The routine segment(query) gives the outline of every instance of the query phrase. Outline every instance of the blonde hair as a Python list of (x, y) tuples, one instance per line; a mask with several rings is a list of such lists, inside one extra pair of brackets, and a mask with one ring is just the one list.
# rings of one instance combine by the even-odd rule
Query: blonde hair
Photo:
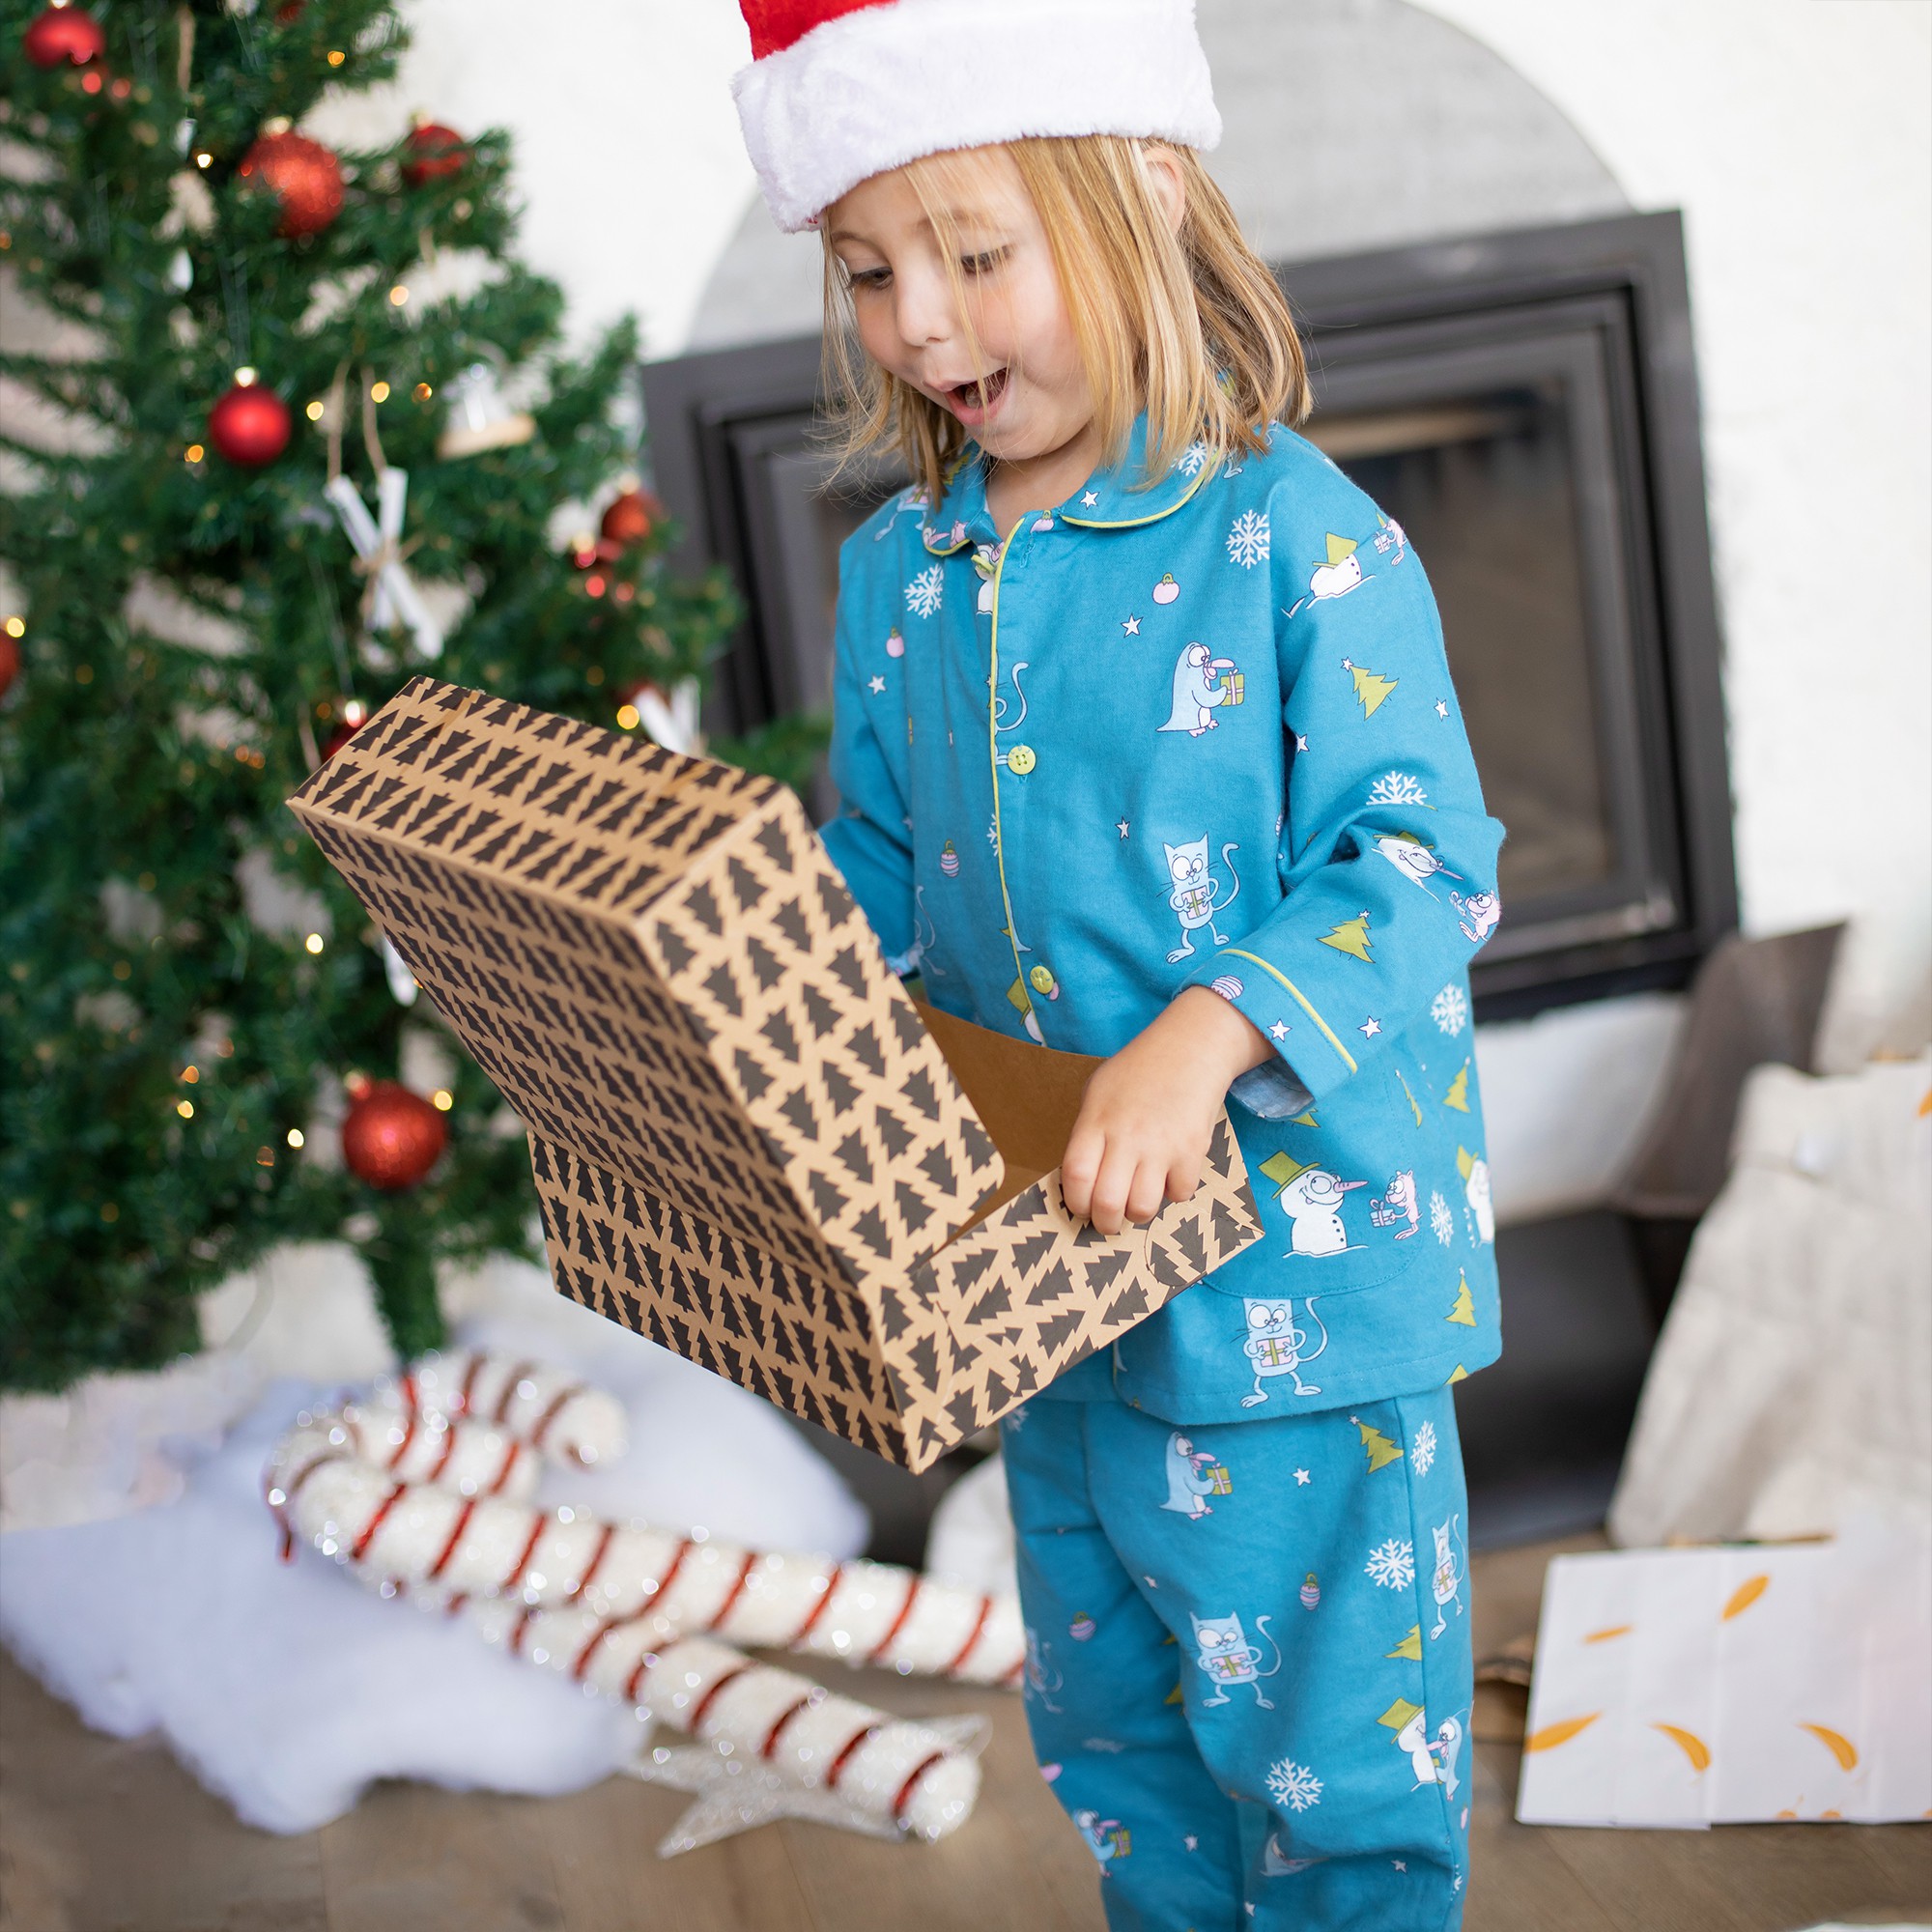
[[(1120, 461), (1139, 411), (1147, 412), (1146, 482), (1158, 481), (1196, 440), (1215, 455), (1264, 450), (1266, 425), (1303, 421), (1311, 403), (1302, 348), (1284, 294), (1241, 233), (1226, 199), (1191, 149), (1171, 145), (1184, 185), (1185, 213), (1177, 233), (1156, 197), (1145, 157), (1150, 142), (1115, 135), (1025, 138), (1006, 144), (1044, 228), (1092, 392), (1106, 462)], [(843, 462), (893, 449), (936, 501), (970, 437), (953, 414), (874, 363), (858, 342), (850, 293), (828, 242), (825, 252), (826, 391)], [(943, 242), (961, 316), (969, 315), (959, 253), (945, 209), (946, 187), (985, 150), (915, 160), (905, 172)]]

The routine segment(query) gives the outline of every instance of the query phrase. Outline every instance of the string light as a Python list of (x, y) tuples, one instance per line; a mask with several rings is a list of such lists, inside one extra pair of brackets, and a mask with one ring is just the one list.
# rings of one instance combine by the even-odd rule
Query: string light
[(625, 730), (635, 729), (640, 724), (640, 714), (634, 705), (626, 703), (617, 710), (616, 719), (618, 725)]
[(306, 937), (304, 943), (306, 951), (312, 955), (319, 954), (324, 951), (326, 942), (323, 935), (318, 932), (310, 932)]
[(347, 58), (345, 51), (337, 49), (330, 49), (327, 55), (327, 64), (332, 68), (338, 68), (342, 66)]
[(427, 381), (416, 383), (412, 391), (413, 399), (420, 403), (430, 400), (434, 392), (431, 384)]
[(287, 1145), (294, 1150), (299, 1150), (305, 1145), (305, 1137), (300, 1129), (292, 1127), (288, 1131), (286, 1137)]
[(193, 157), (197, 168), (206, 169), (211, 166), (213, 158), (213, 155), (206, 151), (198, 151)]
[(196, 1111), (193, 1102), (185, 1098), (176, 1102), (176, 1111), (181, 1118), (185, 1120), (191, 1119)]
[(432, 1101), (436, 1108), (445, 1113), (453, 1108), (453, 1094), (447, 1089), (438, 1089), (431, 1095)]
[(387, 382), (380, 380), (371, 384), (370, 394), (373, 401), (379, 404), (386, 401), (390, 393), (390, 386)]
[(199, 1071), (197, 1066), (193, 1065), (187, 1065), (182, 1071), (180, 1078), (185, 1084), (197, 1084), (199, 1080)]
[(24, 635), (26, 627), (23, 618), (18, 615), (10, 615), (5, 619), (3, 628), (7, 636), (17, 639)]
[(305, 414), (310, 421), (320, 421), (326, 412), (326, 405), (322, 399), (316, 399), (310, 401), (305, 407)]
[(411, 298), (410, 291), (406, 285), (399, 283), (392, 287), (388, 293), (388, 298), (391, 304), (399, 307), (405, 305)]
[(199, 443), (190, 443), (184, 452), (184, 461), (190, 466), (197, 466), (203, 461), (206, 453), (203, 445)]

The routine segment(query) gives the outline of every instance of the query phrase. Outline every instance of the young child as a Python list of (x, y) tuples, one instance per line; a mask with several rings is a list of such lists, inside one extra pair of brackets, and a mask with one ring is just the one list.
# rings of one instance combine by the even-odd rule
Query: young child
[(1426, 578), (1403, 532), (1292, 426), (1308, 409), (1301, 355), (1284, 300), (1196, 156), (1219, 132), (1190, 0), (744, 0), (755, 57), (736, 84), (748, 143), (780, 224), (820, 227), (828, 256), (829, 341), (853, 377), (855, 442), (895, 448), (915, 476), (841, 551), (833, 770), (844, 805), (824, 838), (893, 962), (945, 1010), (1057, 1047), (1102, 1056), (1064, 1161), (1067, 1206), (1110, 1235), (1191, 1192), (1224, 1101), (1254, 1179), (1265, 1238), (1006, 1418), (1004, 1439), (1029, 1634), (1028, 1710), (1042, 1772), (1098, 1859), (1112, 1927), (1444, 1928), (1459, 1924), (1465, 1868), (1470, 1669), (1463, 1491), (1450, 1385), (1498, 1352), (1492, 1217), (1468, 1018), (1467, 961), (1494, 925), (1498, 826), (1485, 813)]

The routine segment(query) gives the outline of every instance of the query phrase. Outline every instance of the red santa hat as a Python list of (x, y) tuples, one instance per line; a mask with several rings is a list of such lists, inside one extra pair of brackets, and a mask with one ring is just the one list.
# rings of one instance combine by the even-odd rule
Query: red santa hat
[(1196, 31), (1193, 0), (741, 0), (754, 59), (734, 77), (733, 88), (747, 145), (773, 217), (786, 232), (810, 227), (821, 211), (861, 181), (923, 156), (1028, 137), (1103, 133), (1162, 139), (1203, 150), (1217, 145), (1221, 129), (1207, 61)]

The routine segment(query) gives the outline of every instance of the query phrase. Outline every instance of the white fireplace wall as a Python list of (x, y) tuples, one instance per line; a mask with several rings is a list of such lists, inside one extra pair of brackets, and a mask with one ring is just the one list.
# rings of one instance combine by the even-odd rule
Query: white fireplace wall
[[(1932, 595), (1925, 532), (1932, 525), (1927, 339), (1932, 269), (1932, 9), (1912, 0), (1199, 0), (1231, 135), (1215, 165), (1264, 251), (1288, 257), (1643, 207), (1686, 211), (1719, 591), (1743, 909), (1747, 929), (1769, 932), (1852, 913), (1861, 922), (1855, 1004), (1875, 1016), (1911, 1001), (1932, 963)], [(652, 355), (812, 326), (816, 242), (765, 236), (727, 90), (747, 42), (731, 0), (560, 0), (541, 19), (508, 0), (414, 0), (415, 46), (389, 99), (316, 118), (346, 140), (419, 107), (462, 128), (505, 125), (517, 136), (528, 254), (568, 288), (580, 328), (630, 307), (643, 315)], [(1499, 1206), (1515, 1218), (1600, 1197), (1643, 1123), (1681, 1002), (1651, 997), (1573, 1009), (1481, 1033)], [(1854, 1011), (1836, 1029), (1849, 1053), (1867, 1037)]]

